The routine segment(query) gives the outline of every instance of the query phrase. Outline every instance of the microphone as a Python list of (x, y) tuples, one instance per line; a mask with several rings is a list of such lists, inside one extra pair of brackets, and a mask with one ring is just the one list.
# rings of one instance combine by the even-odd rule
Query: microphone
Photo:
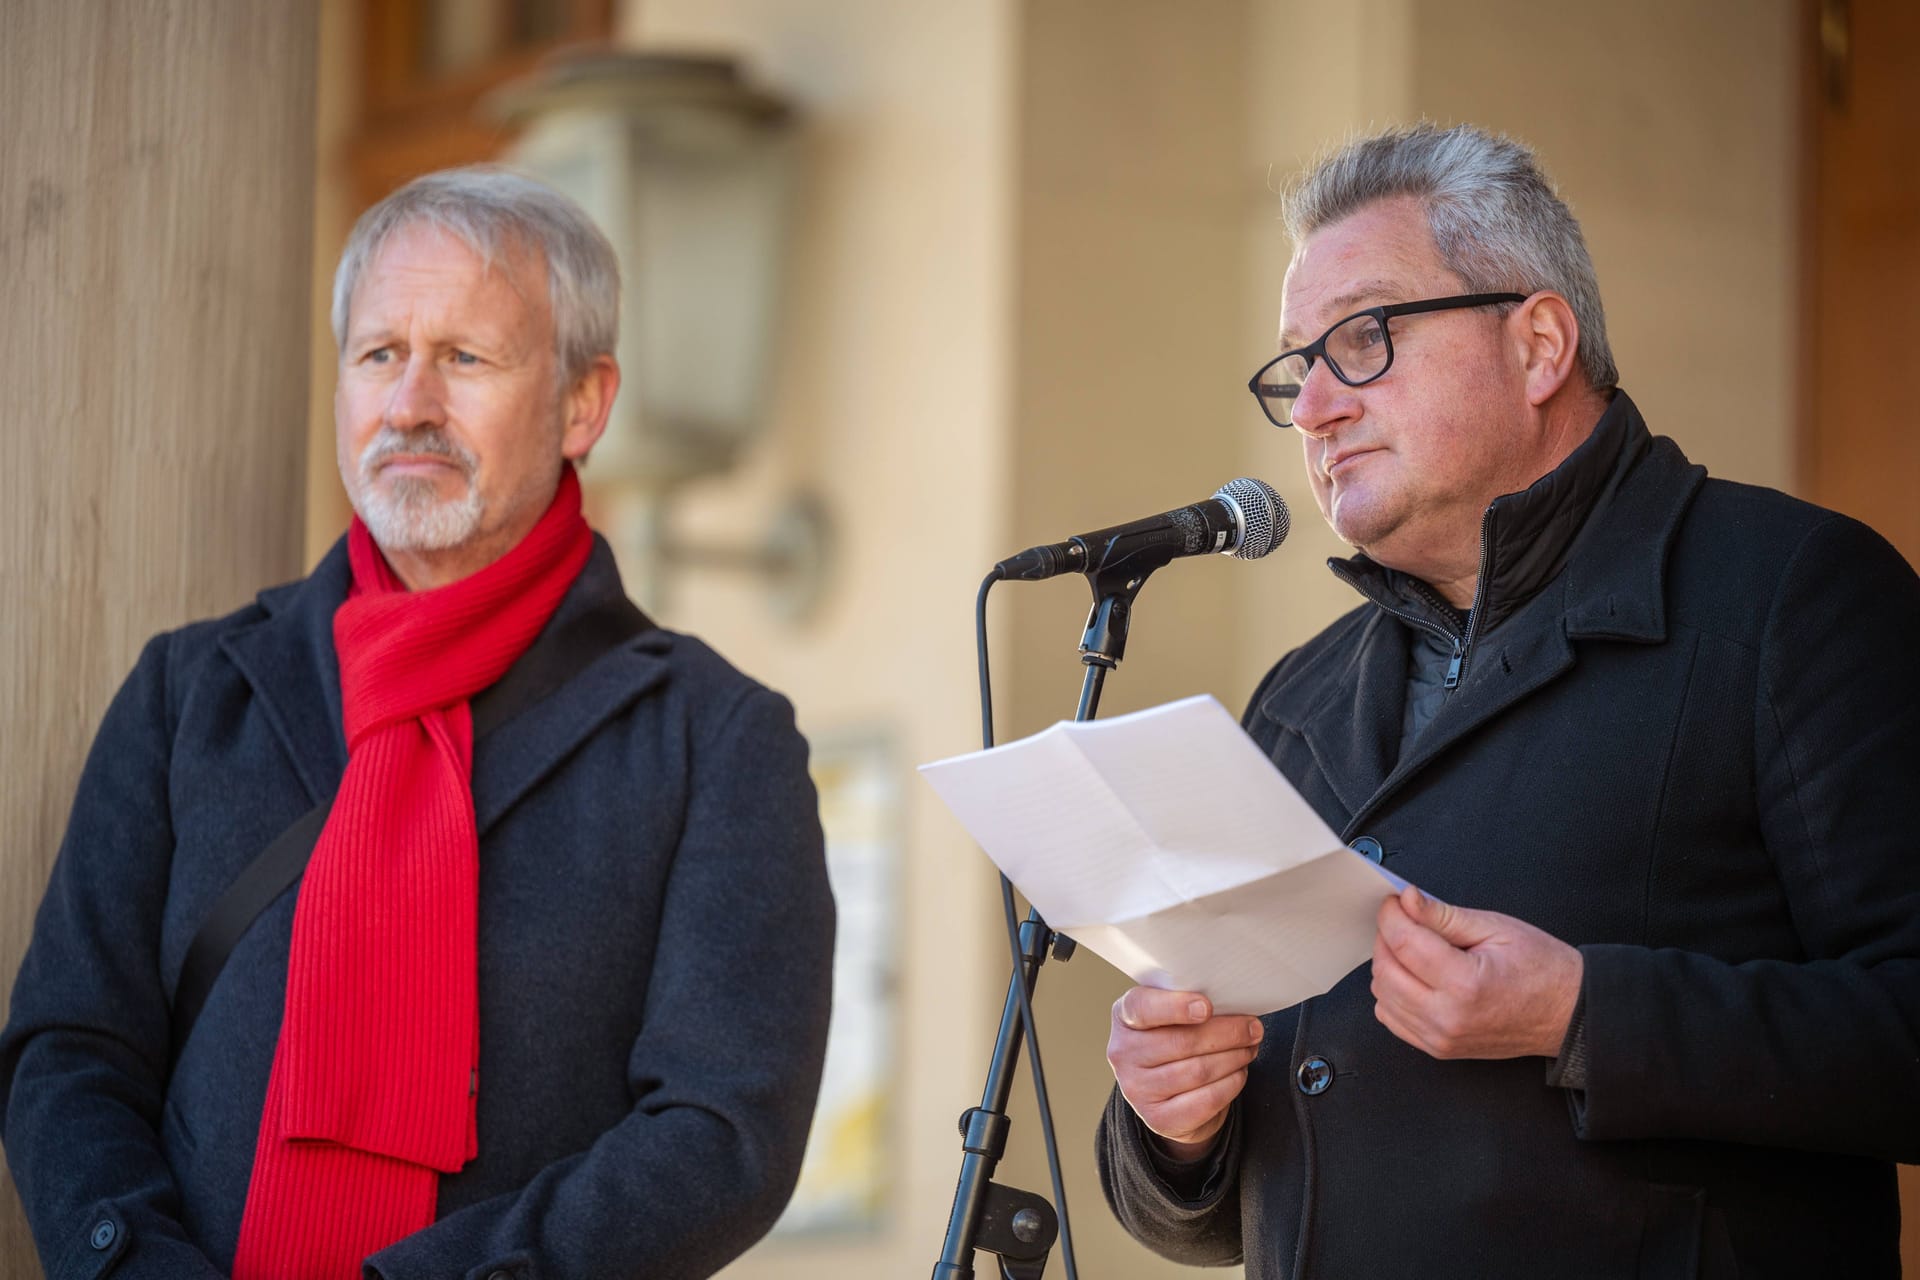
[(1178, 557), (1215, 553), (1251, 560), (1263, 557), (1283, 542), (1291, 528), (1287, 504), (1275, 490), (1260, 480), (1244, 477), (1229, 481), (1207, 500), (1146, 518), (1076, 536), (1062, 542), (1036, 546), (997, 563), (994, 571), (1002, 578), (1037, 581), (1073, 571), (1093, 575), (1133, 568), (1144, 574)]

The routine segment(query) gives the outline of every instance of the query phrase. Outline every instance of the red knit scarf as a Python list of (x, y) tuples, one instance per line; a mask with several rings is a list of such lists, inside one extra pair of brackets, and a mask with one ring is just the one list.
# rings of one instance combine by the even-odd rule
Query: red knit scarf
[(360, 1280), (363, 1258), (434, 1222), (439, 1174), (455, 1172), (477, 1153), (477, 836), (471, 787), (472, 727), (468, 699), (497, 680), (529, 646), (585, 563), (592, 546), (572, 468), (564, 468), (555, 500), (529, 534), (500, 560), (466, 579), (418, 594), (406, 592), (357, 518), (348, 533), (354, 587), (333, 618), (349, 761), (299, 891), (292, 934), (284, 1019), (275, 1053), (233, 1272), (235, 1280)]

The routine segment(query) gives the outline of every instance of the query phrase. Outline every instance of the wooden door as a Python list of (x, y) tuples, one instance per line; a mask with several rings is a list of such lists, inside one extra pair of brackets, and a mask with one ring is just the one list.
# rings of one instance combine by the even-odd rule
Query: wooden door
[[(1879, 529), (1914, 565), (1920, 566), (1920, 407), (1914, 404), (1912, 371), (1920, 365), (1920, 123), (1920, 5), (1911, 0), (1818, 0), (1803, 6), (1809, 55), (1806, 185), (1806, 308), (1800, 490), (1810, 500), (1852, 515)], [(1920, 1277), (1920, 1167), (1902, 1166), (1903, 1254), (1906, 1275)]]
[(1815, 59), (1809, 176), (1809, 374), (1801, 451), (1801, 491), (1806, 498), (1866, 520), (1897, 546), (1911, 563), (1920, 564), (1920, 408), (1914, 402), (1912, 370), (1920, 363), (1920, 135), (1920, 5), (1910, 0), (1823, 0), (1809, 16)]

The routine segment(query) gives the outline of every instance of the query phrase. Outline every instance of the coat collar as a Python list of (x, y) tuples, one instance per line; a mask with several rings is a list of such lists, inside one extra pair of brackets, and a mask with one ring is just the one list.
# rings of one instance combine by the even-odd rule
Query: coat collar
[(1651, 437), (1626, 393), (1617, 391), (1588, 437), (1557, 466), (1524, 489), (1494, 498), (1481, 520), (1479, 574), (1470, 614), (1464, 617), (1432, 587), (1409, 574), (1379, 564), (1364, 554), (1327, 561), (1334, 574), (1372, 602), (1460, 638), (1490, 633), (1562, 573), (1582, 532), (1597, 523), (1591, 519), (1644, 451)]
[[(337, 661), (331, 621), (352, 580), (343, 537), (305, 580), (263, 591), (257, 598), (265, 618), (222, 636), (220, 646), (251, 687), (262, 712), (284, 748), (311, 802), (317, 804), (334, 794), (346, 764)], [(673, 636), (655, 627), (600, 658), (560, 688), (475, 744), (473, 775), (476, 821), (482, 833), (596, 730), (666, 678)], [(590, 558), (546, 625), (551, 630), (623, 589), (610, 547), (596, 534)]]
[(1599, 638), (1654, 644), (1666, 637), (1665, 567), (1672, 541), (1705, 474), (1670, 439), (1652, 437), (1625, 392), (1615, 394), (1629, 436), (1617, 485), (1579, 534), (1557, 584), (1549, 583), (1478, 644), (1461, 683), (1404, 757), (1396, 759), (1405, 689), (1408, 638), (1405, 625), (1371, 604), (1328, 631), (1328, 641), (1261, 700), (1261, 713), (1304, 737), (1329, 785), (1350, 814), (1348, 836), (1406, 782), (1472, 731), (1571, 669), (1577, 659), (1573, 641)]

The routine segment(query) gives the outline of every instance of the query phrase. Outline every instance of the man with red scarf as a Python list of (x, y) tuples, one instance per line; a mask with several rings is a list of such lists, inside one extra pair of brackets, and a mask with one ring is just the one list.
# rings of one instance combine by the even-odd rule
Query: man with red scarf
[[(584, 524), (574, 470), (603, 432), (615, 393), (618, 271), (611, 247), (575, 205), (537, 183), (495, 170), (461, 170), (420, 178), (365, 214), (344, 251), (335, 285), (337, 457), (357, 518), (313, 574), (231, 615), (157, 637), (106, 714), (0, 1038), (5, 1147), (49, 1275), (284, 1280), (704, 1276), (769, 1228), (796, 1179), (825, 1047), (833, 919), (805, 750), (785, 700), (742, 676), (696, 640), (646, 626), (587, 655), (492, 731), (476, 733), (473, 705), (542, 639), (625, 599), (609, 550)], [(322, 821), (302, 877), (243, 926), (190, 1022), (181, 983), (203, 925), (260, 852), (307, 814)]]

